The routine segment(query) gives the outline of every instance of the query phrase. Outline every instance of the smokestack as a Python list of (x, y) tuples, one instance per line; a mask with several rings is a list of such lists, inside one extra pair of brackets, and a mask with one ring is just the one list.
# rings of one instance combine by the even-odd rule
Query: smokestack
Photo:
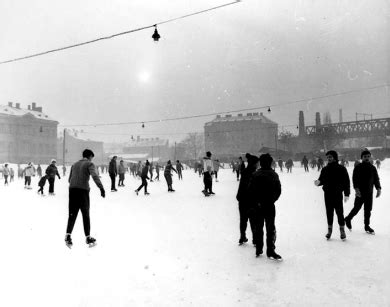
[(31, 106), (29, 104), (28, 106), (28, 110), (31, 110)]
[(316, 127), (322, 126), (321, 125), (321, 121), (320, 112), (316, 112), (315, 117), (315, 123)]
[(36, 109), (36, 103), (34, 102), (32, 102), (32, 110), (35, 111)]
[(342, 123), (343, 122), (342, 109), (339, 109), (339, 122)]
[(299, 136), (303, 136), (305, 134), (305, 130), (304, 115), (303, 111), (299, 111)]
[(13, 107), (13, 103), (12, 102), (8, 102), (8, 106), (11, 107)]
[(16, 103), (15, 106), (17, 109), (20, 109), (20, 103)]
[(36, 107), (36, 109), (35, 110), (39, 112), (42, 112), (42, 107)]

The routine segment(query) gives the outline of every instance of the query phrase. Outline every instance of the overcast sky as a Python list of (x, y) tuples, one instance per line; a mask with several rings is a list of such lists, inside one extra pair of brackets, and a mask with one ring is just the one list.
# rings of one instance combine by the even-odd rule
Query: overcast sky
[[(343, 108), (344, 120), (355, 120), (355, 113), (373, 113), (375, 117), (390, 117), (390, 100), (389, 87), (390, 75), (390, 13), (389, 2), (385, 0), (350, 1), (248, 0), (216, 10), (158, 26), (161, 39), (158, 43), (152, 41), (153, 28), (80, 47), (17, 62), (0, 65), (0, 105), (9, 101), (21, 103), (24, 108), (33, 101), (43, 107), (43, 111), (59, 121), (61, 125), (144, 121), (282, 104), (266, 115), (281, 126), (296, 125), (298, 121), (298, 111), (304, 109), (306, 124), (313, 124), (316, 110), (322, 113), (329, 111), (334, 122), (338, 121), (338, 109)], [(0, 0), (0, 61), (69, 45), (128, 30), (150, 25), (197, 11), (230, 2), (218, 0), (110, 0), (69, 1), (37, 0), (32, 1)], [(199, 119), (149, 124), (143, 129), (138, 125), (103, 127), (81, 127), (88, 133), (83, 136), (96, 140), (117, 141), (129, 139), (131, 135), (156, 136), (179, 141), (187, 132), (203, 131), (203, 124), (214, 117), (204, 117)], [(353, 92), (322, 99), (310, 99), (349, 91)], [(284, 104), (302, 99), (309, 100), (299, 103)]]

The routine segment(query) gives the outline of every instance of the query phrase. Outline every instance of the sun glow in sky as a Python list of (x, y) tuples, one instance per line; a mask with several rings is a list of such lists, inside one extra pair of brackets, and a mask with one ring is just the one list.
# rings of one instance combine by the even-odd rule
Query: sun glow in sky
[(151, 75), (148, 71), (141, 71), (138, 75), (138, 77), (139, 81), (143, 83), (147, 83), (150, 79)]

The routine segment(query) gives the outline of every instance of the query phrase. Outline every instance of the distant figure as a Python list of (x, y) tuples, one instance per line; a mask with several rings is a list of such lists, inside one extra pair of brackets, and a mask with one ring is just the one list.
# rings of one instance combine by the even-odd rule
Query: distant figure
[(29, 162), (27, 166), (24, 170), (25, 180), (25, 184), (24, 188), (27, 189), (31, 189), (31, 177), (34, 176), (35, 176), (35, 168), (33, 166), (32, 162)]
[(38, 194), (41, 193), (41, 196), (45, 196), (44, 193), (44, 188), (47, 178), (48, 180), (48, 175), (44, 175), (46, 176), (41, 177), (38, 183), (39, 188), (38, 193)]
[(142, 182), (138, 189), (135, 190), (135, 191), (138, 196), (139, 191), (144, 187), (144, 193), (145, 195), (149, 195), (150, 193), (147, 192), (147, 188), (148, 182), (147, 184), (147, 179), (149, 179), (148, 174), (149, 166), (150, 164), (148, 160), (147, 159), (144, 167), (143, 167), (140, 175)]
[(381, 164), (381, 162), (378, 158), (375, 162), (377, 168), (379, 171)]
[(39, 163), (37, 169), (37, 174), (40, 179), (42, 176), (42, 169)]
[(370, 220), (372, 208), (373, 200), (373, 187), (375, 187), (377, 191), (376, 195), (377, 199), (381, 194), (381, 187), (377, 169), (372, 165), (370, 160), (371, 154), (368, 150), (364, 150), (361, 154), (362, 162), (357, 165), (353, 171), (353, 186), (355, 190), (355, 196), (354, 207), (345, 219), (346, 224), (348, 229), (351, 230), (352, 226), (351, 222), (353, 218), (360, 210), (364, 203), (364, 219), (365, 231), (370, 234), (375, 234), (374, 230), (370, 226)]
[(206, 151), (206, 157), (203, 158), (203, 174), (204, 190), (202, 191), (205, 196), (208, 196), (216, 194), (212, 191), (212, 180), (213, 164), (211, 158), (212, 154), (209, 150), (207, 153)]
[(62, 168), (63, 174), (64, 178), (66, 174), (66, 167), (64, 164)]
[(111, 192), (116, 192), (117, 190), (115, 184), (117, 173), (118, 175), (117, 168), (117, 163), (116, 165), (117, 156), (113, 156), (109, 164), (109, 174), (111, 181)]
[(59, 176), (58, 170), (56, 166), (56, 160), (52, 158), (51, 163), (47, 168), (45, 172), (48, 176), (49, 188), (49, 195), (53, 196), (55, 195), (54, 190), (55, 176), (58, 176), (58, 179), (61, 179), (60, 174)]
[(304, 166), (304, 170), (305, 172), (309, 172), (309, 170), (308, 166), (309, 162), (306, 156), (305, 154), (302, 160), (302, 165)]
[(3, 174), (4, 178), (5, 182), (4, 180), (4, 185), (8, 185), (9, 184), (8, 182), (8, 178), (10, 174), (10, 171), (8, 167), (8, 164), (6, 163), (3, 168)]
[(291, 158), (290, 158), (286, 161), (285, 166), (287, 170), (287, 173), (292, 173), (292, 168), (294, 165), (294, 164)]
[(183, 179), (182, 175), (182, 171), (184, 168), (182, 164), (181, 164), (179, 160), (177, 160), (176, 163), (176, 168), (179, 180), (182, 180)]
[(348, 201), (350, 193), (350, 180), (346, 168), (338, 163), (338, 156), (336, 152), (331, 150), (326, 153), (328, 164), (321, 171), (319, 178), (314, 181), (315, 186), (323, 186), (328, 227), (328, 231), (325, 237), (329, 240), (332, 234), (334, 211), (336, 212), (340, 229), (340, 238), (345, 241), (346, 237), (344, 226), (345, 226), (343, 206), (343, 192), (344, 194), (344, 202)]
[(14, 180), (14, 175), (15, 173), (13, 168), (10, 168), (10, 182), (13, 182)]
[(157, 162), (155, 167), (156, 171), (156, 175), (155, 179), (159, 181), (159, 175), (161, 166), (157, 163), (159, 162)]
[(150, 181), (153, 182), (153, 170), (154, 168), (153, 163), (154, 162), (150, 163), (149, 170), (150, 177)]
[(213, 163), (214, 173), (215, 177), (215, 181), (218, 182), (218, 174), (220, 166), (220, 163), (218, 159), (214, 160)]
[(105, 198), (105, 190), (96, 172), (96, 167), (92, 161), (94, 154), (91, 150), (85, 149), (82, 154), (83, 159), (80, 160), (71, 167), (69, 178), (69, 212), (65, 238), (65, 243), (70, 249), (73, 245), (71, 237), (71, 234), (73, 230), (77, 216), (79, 211), (81, 211), (83, 219), (84, 232), (86, 239), (86, 243), (91, 247), (96, 245), (96, 239), (90, 236), (90, 217), (89, 213), (90, 209), (90, 200), (89, 193), (90, 189), (89, 182), (90, 175), (100, 190), (101, 197)]
[(283, 160), (279, 157), (278, 161), (278, 165), (280, 169), (280, 172), (283, 172)]
[(320, 156), (317, 161), (318, 172), (319, 171), (324, 167), (324, 161)]
[(118, 188), (119, 186), (123, 187), (125, 186), (124, 184), (126, 168), (124, 164), (124, 161), (122, 160), (120, 160), (120, 163), (118, 167), (118, 176), (119, 174)]
[(166, 180), (168, 187), (168, 192), (172, 192), (176, 191), (172, 188), (172, 174), (171, 172), (172, 170), (179, 174), (179, 173), (173, 166), (170, 160), (168, 160), (167, 164), (166, 164), (164, 172), (164, 176)]

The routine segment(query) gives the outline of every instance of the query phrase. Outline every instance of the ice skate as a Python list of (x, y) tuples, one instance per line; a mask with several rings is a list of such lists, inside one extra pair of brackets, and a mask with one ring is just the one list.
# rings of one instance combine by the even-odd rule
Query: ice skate
[(263, 255), (263, 250), (259, 248), (258, 250), (256, 247), (256, 257), (261, 257), (259, 256)]
[(244, 236), (245, 237), (241, 237), (239, 240), (239, 245), (243, 245), (244, 243), (248, 242), (248, 239)]
[(328, 227), (328, 232), (325, 236), (328, 241), (331, 237), (332, 233), (332, 227), (330, 227), (332, 226)]
[(150, 195), (150, 193), (149, 192), (145, 192), (144, 195)]
[(202, 194), (203, 192), (204, 196), (208, 197), (206, 196), (210, 196), (210, 195), (206, 190), (202, 190)]
[(281, 261), (282, 261), (282, 257), (279, 255), (274, 251), (270, 252), (267, 252), (267, 257), (272, 260)]
[(340, 239), (344, 241), (346, 240), (346, 234), (343, 226), (341, 226), (340, 229)]
[(140, 191), (136, 190), (135, 191), (135, 192), (138, 197), (138, 192)]
[(66, 234), (65, 239), (65, 243), (68, 248), (71, 248), (73, 245), (72, 241), (71, 236), (70, 234)]
[(351, 220), (347, 218), (345, 218), (345, 224), (349, 231), (352, 231), (352, 227)]
[(86, 238), (86, 243), (87, 243), (89, 247), (92, 247), (96, 246), (97, 242), (96, 244), (96, 239), (92, 238), (94, 237), (89, 236), (87, 237)]
[(373, 235), (375, 235), (375, 231), (369, 226), (365, 226), (365, 229), (366, 233)]

